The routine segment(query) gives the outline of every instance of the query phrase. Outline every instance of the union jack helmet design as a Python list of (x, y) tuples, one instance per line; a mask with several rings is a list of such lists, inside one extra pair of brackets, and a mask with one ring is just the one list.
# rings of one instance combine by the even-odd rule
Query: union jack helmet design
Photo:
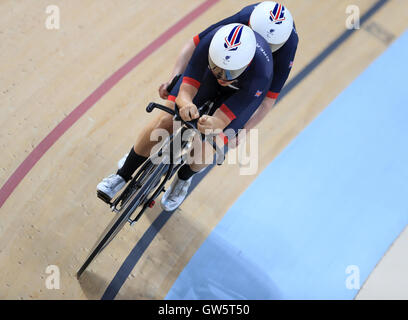
[(282, 5), (278, 3), (277, 2), (273, 10), (270, 11), (270, 20), (276, 24), (281, 24), (286, 19), (285, 16), (285, 7)]
[(256, 50), (256, 38), (252, 29), (245, 25), (236, 23), (221, 26), (214, 35), (211, 41), (209, 49), (209, 66), (213, 73), (217, 78), (230, 81), (234, 79), (244, 72), (254, 57)]
[(240, 40), (241, 38), (243, 27), (243, 25), (236, 25), (231, 31), (229, 35), (225, 39), (224, 47), (229, 51), (234, 51), (238, 49), (238, 48), (241, 44)]
[(279, 49), (289, 38), (293, 29), (293, 18), (289, 10), (281, 4), (273, 1), (264, 1), (256, 6), (253, 11), (250, 18), (249, 24), (252, 29), (262, 35), (270, 45), (273, 52)]

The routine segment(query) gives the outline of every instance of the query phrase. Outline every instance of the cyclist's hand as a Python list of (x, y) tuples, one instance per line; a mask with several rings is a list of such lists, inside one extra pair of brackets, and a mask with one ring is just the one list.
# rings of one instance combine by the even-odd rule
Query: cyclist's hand
[(183, 107), (179, 109), (180, 117), (185, 121), (191, 121), (191, 120), (199, 118), (199, 113), (197, 107), (192, 103), (188, 104), (187, 104)]
[(197, 127), (200, 132), (205, 134), (206, 132), (204, 131), (209, 130), (214, 130), (218, 129), (218, 125), (219, 125), (214, 117), (206, 115), (203, 115), (198, 121)]
[(171, 81), (168, 81), (168, 82), (161, 84), (159, 88), (159, 94), (162, 99), (167, 99), (169, 94), (168, 90), (167, 92), (167, 87), (170, 85)]

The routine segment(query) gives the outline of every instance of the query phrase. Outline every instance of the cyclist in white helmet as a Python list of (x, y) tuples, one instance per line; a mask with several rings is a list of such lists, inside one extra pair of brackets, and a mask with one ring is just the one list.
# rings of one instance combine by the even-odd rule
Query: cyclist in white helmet
[(293, 18), (289, 10), (281, 4), (270, 1), (265, 1), (255, 6), (255, 7), (250, 16), (249, 25), (252, 29), (264, 37), (270, 45), (272, 52), (276, 52), (278, 50), (287, 42), (293, 31), (294, 27)]
[[(183, 120), (188, 121), (198, 118), (198, 128), (203, 134), (208, 130), (229, 131), (234, 137), (256, 111), (267, 94), (273, 75), (273, 58), (269, 45), (264, 38), (245, 25), (234, 23), (215, 28), (202, 37), (195, 50), (185, 70), (171, 91), (165, 104), (169, 107), (175, 109), (175, 102), (178, 107), (178, 112)], [(97, 187), (98, 192), (103, 194), (105, 199), (110, 199), (122, 188), (136, 170), (148, 157), (152, 148), (157, 142), (150, 140), (151, 133), (154, 129), (161, 128), (171, 132), (173, 125), (173, 116), (160, 111), (160, 115), (144, 128), (136, 143), (131, 149), (123, 164), (118, 171), (102, 181)], [(182, 202), (186, 196), (194, 174), (206, 167), (210, 163), (202, 163), (202, 159), (212, 159), (212, 146), (203, 144), (203, 158), (181, 167), (171, 185), (163, 196), (161, 203), (163, 209), (167, 211), (174, 211)], [(200, 116), (197, 107), (209, 100), (216, 100), (213, 110), (209, 115)], [(223, 142), (227, 142), (226, 136)], [(211, 153), (209, 158), (207, 152)]]
[(260, 3), (247, 6), (234, 15), (212, 25), (192, 39), (188, 41), (180, 53), (171, 75), (170, 80), (162, 84), (159, 88), (159, 93), (162, 99), (167, 99), (169, 93), (166, 89), (175, 76), (184, 72), (188, 62), (200, 40), (209, 32), (222, 25), (233, 23), (239, 23), (250, 26), (253, 30), (262, 35), (269, 44), (273, 53), (274, 67), (274, 76), (267, 95), (258, 111), (245, 125), (245, 129), (250, 129), (256, 126), (274, 106), (279, 95), (291, 71), (297, 48), (298, 42), (298, 37), (292, 16), (288, 8), (279, 3), (271, 1), (265, 1)]

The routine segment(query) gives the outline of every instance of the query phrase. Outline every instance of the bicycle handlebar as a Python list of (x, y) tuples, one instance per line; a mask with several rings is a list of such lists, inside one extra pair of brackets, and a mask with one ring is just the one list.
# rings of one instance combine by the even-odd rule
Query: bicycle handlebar
[[(166, 112), (172, 115), (177, 115), (177, 113), (172, 109), (163, 105), (161, 105), (157, 103), (152, 102), (146, 107), (146, 111), (149, 113), (150, 113), (156, 108)], [(185, 125), (189, 128), (198, 130), (197, 126), (193, 123), (188, 121), (185, 121), (180, 117), (179, 116), (177, 120), (179, 120)]]
[[(150, 102), (146, 108), (146, 112), (150, 113), (156, 108), (166, 112), (172, 115), (176, 115), (177, 116), (177, 120), (179, 120), (190, 129), (198, 130), (197, 125), (195, 124), (198, 120), (193, 120), (195, 123), (189, 121), (185, 121), (172, 109), (163, 105), (161, 105), (157, 103), (151, 102), (151, 104)], [(224, 152), (219, 148), (214, 140), (211, 140), (212, 145), (217, 155), (222, 153), (223, 157), (223, 161), (220, 163), (218, 163), (219, 165), (224, 161), (225, 157)], [(177, 105), (174, 106), (177, 107)]]

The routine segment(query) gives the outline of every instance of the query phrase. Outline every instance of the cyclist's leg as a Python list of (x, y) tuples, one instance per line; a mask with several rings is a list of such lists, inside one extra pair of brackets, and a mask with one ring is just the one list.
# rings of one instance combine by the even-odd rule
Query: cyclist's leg
[[(158, 129), (162, 129), (166, 130), (171, 135), (173, 128), (173, 116), (163, 111), (158, 110), (159, 114), (154, 118), (143, 128), (141, 133), (138, 136), (134, 145), (133, 149), (135, 153), (145, 158), (149, 157), (153, 146), (157, 144), (157, 141), (151, 141), (150, 137), (153, 130)], [(168, 98), (169, 99), (165, 101), (164, 105), (174, 110), (175, 106), (175, 99), (178, 94), (180, 86), (182, 82), (183, 76), (180, 76), (178, 81), (170, 91)], [(133, 169), (136, 170), (137, 168)]]
[(193, 171), (198, 172), (204, 169), (208, 166), (213, 163), (213, 162), (215, 151), (212, 145), (207, 141), (201, 143), (201, 150), (197, 150), (199, 151), (194, 154), (193, 160), (191, 163), (187, 164), (191, 169)]
[[(150, 137), (152, 132), (156, 129), (164, 129), (171, 135), (173, 128), (173, 116), (161, 110), (146, 126), (143, 127), (141, 132), (138, 136), (134, 145), (130, 151), (122, 167), (118, 170), (117, 174), (124, 176), (125, 180), (130, 178), (140, 165), (150, 156), (152, 148), (159, 142), (157, 141), (152, 141)], [(170, 92), (168, 99), (164, 104), (166, 106), (174, 110), (175, 106), (175, 97), (177, 96), (182, 80), (181, 76)]]
[[(116, 173), (104, 178), (97, 186), (98, 195), (106, 201), (110, 201), (123, 187), (131, 178), (133, 174), (147, 159), (150, 155), (152, 148), (159, 142), (150, 140), (151, 134), (155, 129), (164, 129), (170, 134), (173, 128), (173, 117), (169, 114), (159, 110), (158, 113), (148, 124), (143, 127), (141, 132), (138, 137), (136, 142), (133, 146), (123, 162), (123, 164)], [(174, 100), (171, 96), (164, 104), (168, 107), (174, 109), (175, 105)], [(177, 94), (181, 82), (180, 78), (176, 85), (171, 92), (173, 94)]]
[[(153, 131), (157, 129), (162, 129), (166, 130), (170, 135), (172, 131), (173, 121), (173, 117), (169, 114), (159, 110), (159, 114), (152, 119), (148, 124), (143, 127), (141, 132), (138, 136), (135, 144), (131, 149), (124, 162), (117, 172), (117, 174), (124, 178), (126, 181), (130, 180), (133, 174), (146, 160), (150, 155), (152, 148), (161, 141), (152, 141), (150, 137)], [(166, 101), (165, 105), (170, 108), (174, 109), (174, 103), (171, 101)]]
[[(170, 133), (172, 132), (173, 120), (172, 116), (160, 110), (160, 114), (156, 116), (153, 120), (144, 127), (135, 144), (130, 150), (123, 165), (117, 170), (116, 174), (112, 174), (102, 180), (97, 186), (98, 193), (104, 200), (109, 202), (125, 185), (127, 181), (129, 181), (134, 173), (147, 159), (153, 146), (160, 142), (156, 141), (151, 141), (150, 136), (154, 129), (163, 129)], [(168, 101), (167, 106), (174, 108), (174, 102)]]
[(166, 211), (172, 211), (178, 208), (187, 196), (189, 188), (191, 184), (193, 176), (200, 171), (205, 169), (210, 163), (211, 165), (214, 155), (214, 150), (212, 145), (207, 142), (201, 142), (201, 146), (197, 147), (202, 149), (198, 151), (196, 146), (195, 150), (195, 156), (191, 158), (194, 160), (191, 163), (187, 162), (179, 169), (176, 176), (167, 190), (163, 196), (161, 200), (161, 207)]
[[(151, 136), (152, 132), (157, 129), (162, 129), (166, 130), (171, 135), (173, 128), (173, 116), (163, 111), (158, 110), (159, 114), (146, 125), (145, 125), (140, 133), (137, 138), (134, 147), (134, 152), (146, 158), (150, 156), (151, 149), (159, 142), (157, 141), (152, 141)], [(172, 101), (168, 100), (162, 104), (174, 110), (176, 104)]]

